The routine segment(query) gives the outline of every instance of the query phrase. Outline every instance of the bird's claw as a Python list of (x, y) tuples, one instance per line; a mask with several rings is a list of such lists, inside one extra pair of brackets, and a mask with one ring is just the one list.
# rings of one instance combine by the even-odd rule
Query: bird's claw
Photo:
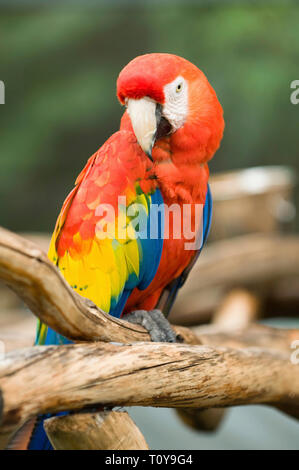
[(170, 324), (161, 311), (156, 309), (148, 311), (144, 310), (136, 310), (126, 315), (124, 319), (132, 323), (141, 325), (149, 332), (152, 342), (169, 342), (173, 343), (177, 341), (176, 334), (171, 327)]

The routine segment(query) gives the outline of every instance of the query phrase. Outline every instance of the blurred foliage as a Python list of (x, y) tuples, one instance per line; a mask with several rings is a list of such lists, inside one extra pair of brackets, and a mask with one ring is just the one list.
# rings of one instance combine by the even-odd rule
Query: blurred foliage
[(6, 104), (0, 107), (0, 224), (14, 230), (52, 230), (62, 202), (88, 157), (118, 128), (122, 111), (115, 96), (115, 84), (118, 73), (127, 62), (137, 55), (154, 51), (174, 53), (188, 58), (203, 70), (216, 90), (225, 112), (226, 128), (223, 143), (211, 164), (212, 172), (265, 164), (287, 164), (298, 170), (298, 126), (299, 106), (290, 104), (290, 82), (298, 78), (299, 36), (299, 6), (291, 2), (197, 2), (132, 3), (128, 4), (101, 3), (96, 6), (82, 7), (83, 1), (69, 7), (53, 4), (34, 6), (0, 7), (0, 78), (6, 84)]

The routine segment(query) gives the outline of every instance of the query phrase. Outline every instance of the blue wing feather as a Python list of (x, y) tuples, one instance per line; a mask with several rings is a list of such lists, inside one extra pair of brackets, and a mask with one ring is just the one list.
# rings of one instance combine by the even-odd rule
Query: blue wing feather
[(186, 280), (192, 268), (196, 262), (200, 254), (203, 247), (207, 240), (209, 233), (211, 225), (212, 217), (212, 208), (213, 204), (212, 197), (209, 185), (208, 184), (205, 204), (203, 210), (203, 230), (202, 243), (200, 247), (195, 256), (179, 277), (172, 281), (169, 286), (165, 289), (168, 293), (166, 301), (162, 293), (163, 299), (163, 304), (161, 305), (159, 301), (158, 307), (163, 311), (164, 315), (168, 316), (175, 300), (179, 290), (182, 286)]

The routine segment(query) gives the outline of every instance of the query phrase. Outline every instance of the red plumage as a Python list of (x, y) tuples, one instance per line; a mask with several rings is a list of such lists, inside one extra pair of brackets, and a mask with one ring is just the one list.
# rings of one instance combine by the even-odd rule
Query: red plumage
[[(153, 165), (139, 147), (127, 111), (123, 115), (120, 128), (124, 133), (120, 132), (113, 135), (96, 154), (92, 156), (76, 181), (76, 187), (65, 201), (54, 235), (58, 257), (63, 257), (67, 249), (74, 258), (78, 254), (87, 253), (95, 236), (95, 227), (99, 219), (94, 212), (98, 203), (109, 203), (116, 207), (118, 195), (135, 190), (133, 182), (138, 180), (144, 194), (150, 193), (156, 185), (160, 188), (165, 205), (177, 204), (182, 208), (184, 204), (190, 204), (192, 209), (192, 223), (194, 227), (194, 208), (196, 204), (205, 204), (209, 171), (207, 163), (219, 146), (222, 137), (224, 125), (221, 106), (213, 89), (204, 75), (197, 67), (186, 60), (170, 54), (149, 54), (135, 58), (120, 73), (117, 83), (117, 95), (122, 105), (129, 99), (139, 99), (145, 96), (161, 104), (165, 103), (165, 86), (180, 76), (188, 82), (188, 113), (184, 124), (173, 133), (157, 140), (152, 151)], [(150, 309), (154, 308), (161, 293), (167, 284), (182, 273), (194, 256), (195, 252), (185, 249), (186, 238), (177, 239), (170, 233), (170, 238), (164, 240), (162, 255), (158, 269), (150, 285), (144, 290), (134, 289), (129, 298), (124, 309), (125, 314), (135, 309)], [(148, 168), (145, 173), (145, 164)]]
[[(207, 190), (207, 185), (209, 174), (207, 163), (219, 147), (224, 127), (223, 112), (215, 92), (204, 75), (197, 67), (186, 60), (170, 54), (148, 54), (134, 59), (121, 71), (117, 84), (117, 95), (122, 104), (129, 98), (137, 99), (147, 96), (163, 105), (165, 99), (163, 88), (179, 75), (188, 80), (189, 88), (189, 103), (188, 118), (184, 125), (174, 133), (157, 141), (153, 149), (152, 155), (155, 163), (153, 171), (157, 178), (165, 204), (170, 205), (177, 202), (181, 207), (185, 204), (204, 204)], [(165, 286), (173, 279), (180, 275), (194, 256), (194, 251), (185, 250), (185, 238), (175, 239), (171, 238), (164, 240), (162, 256), (158, 270), (153, 281), (145, 291), (134, 289), (127, 303), (125, 313), (137, 308), (148, 310), (154, 308)], [(121, 129), (127, 129), (133, 132), (129, 115), (125, 113), (121, 122)], [(194, 216), (192, 222), (194, 226)]]

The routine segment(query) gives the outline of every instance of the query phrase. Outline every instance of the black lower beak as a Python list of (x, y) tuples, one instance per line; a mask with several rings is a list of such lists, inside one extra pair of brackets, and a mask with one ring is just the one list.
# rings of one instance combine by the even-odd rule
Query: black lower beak
[(152, 150), (156, 141), (166, 136), (171, 134), (172, 130), (171, 124), (169, 122), (162, 114), (162, 105), (158, 103), (157, 102), (155, 114), (156, 116), (156, 131), (153, 137), (151, 147), (146, 153), (152, 162), (153, 161), (152, 154)]
[(146, 152), (146, 154), (151, 161), (153, 162), (152, 151), (152, 150), (154, 143), (153, 143), (150, 150)]

